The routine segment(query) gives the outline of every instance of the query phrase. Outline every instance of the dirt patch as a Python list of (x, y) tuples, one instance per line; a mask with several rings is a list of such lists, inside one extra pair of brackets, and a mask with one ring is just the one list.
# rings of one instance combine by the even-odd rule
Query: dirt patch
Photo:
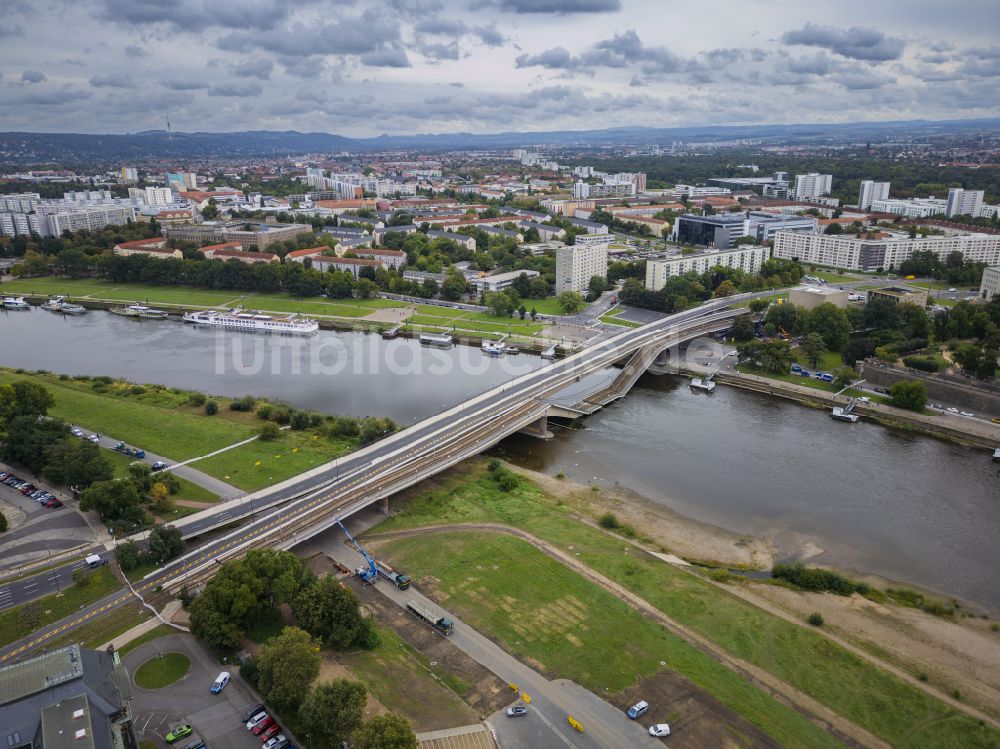
[[(506, 684), (487, 669), (460, 650), (449, 641), (370, 587), (357, 585), (353, 579), (349, 584), (361, 600), (372, 612), (379, 625), (390, 628), (408, 645), (423, 657), (434, 672), (440, 675), (465, 703), (472, 707), (481, 720), (510, 702), (509, 690)], [(457, 725), (453, 720), (447, 725)]]
[(412, 308), (387, 308), (383, 309), (378, 309), (363, 318), (366, 321), (371, 321), (387, 323), (399, 323), (404, 321), (416, 311)]
[(593, 524), (593, 518), (612, 511), (622, 523), (641, 530), (642, 535), (654, 540), (660, 551), (674, 554), (682, 558), (716, 563), (731, 567), (762, 569), (770, 569), (777, 550), (770, 540), (740, 535), (724, 529), (683, 516), (634, 492), (619, 487), (595, 492), (588, 487), (566, 479), (561, 479), (507, 463), (509, 469), (526, 476), (541, 487), (547, 494), (579, 509), (585, 516), (580, 519)]
[(781, 745), (737, 713), (713, 699), (702, 690), (674, 672), (663, 671), (641, 681), (624, 691), (607, 697), (608, 701), (624, 711), (642, 699), (650, 703), (650, 711), (642, 720), (644, 724), (669, 723), (671, 730), (670, 738), (663, 740), (673, 749), (702, 749), (709, 747), (720, 749), (773, 748), (780, 749)]
[(303, 561), (304, 566), (318, 578), (328, 575), (339, 577), (341, 572), (337, 567), (329, 556), (320, 552), (318, 552)]
[[(355, 681), (359, 680), (349, 669), (337, 661), (333, 654), (326, 653), (320, 667), (316, 683), (322, 683), (340, 679)], [(388, 714), (390, 711), (378, 701), (376, 697), (369, 691), (367, 695), (367, 700), (364, 715), (366, 720), (377, 715)]]
[(24, 522), (26, 518), (26, 514), (19, 508), (0, 497), (0, 511), (8, 522), (8, 531), (16, 528)]

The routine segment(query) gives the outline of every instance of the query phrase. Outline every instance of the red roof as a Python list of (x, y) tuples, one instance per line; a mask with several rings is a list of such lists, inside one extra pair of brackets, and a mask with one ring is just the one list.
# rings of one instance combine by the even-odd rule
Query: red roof
[(233, 241), (231, 242), (227, 242), (205, 246), (199, 249), (203, 252), (215, 252), (236, 249), (242, 249), (241, 243)]
[(324, 255), (315, 259), (318, 261), (334, 264), (338, 263), (352, 265), (376, 266), (381, 267), (381, 263), (378, 261), (373, 259), (357, 258), (345, 258), (333, 256), (329, 256)]
[(290, 258), (306, 257), (323, 253), (329, 251), (329, 247), (324, 245), (319, 247), (310, 248), (293, 251), (286, 254), (285, 258), (292, 257)]
[(273, 253), (242, 251), (244, 250), (226, 249), (213, 251), (213, 258), (234, 258), (239, 259), (243, 258), (247, 259), (260, 260), (270, 262), (279, 257)]
[(394, 257), (402, 257), (406, 255), (406, 253), (399, 250), (385, 249), (359, 248), (352, 251), (360, 255), (367, 254), (380, 255)]
[(180, 196), (184, 198), (198, 202), (206, 200), (213, 197), (228, 197), (242, 195), (240, 191), (231, 189), (229, 190), (217, 190), (212, 192), (200, 191), (181, 191)]
[(116, 244), (114, 248), (129, 249), (145, 249), (160, 248), (165, 245), (166, 239), (162, 237), (154, 237), (144, 239), (129, 241)]

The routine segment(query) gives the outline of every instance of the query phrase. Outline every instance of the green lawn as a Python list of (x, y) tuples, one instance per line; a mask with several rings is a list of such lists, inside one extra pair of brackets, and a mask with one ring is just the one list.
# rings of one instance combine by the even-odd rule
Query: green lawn
[(549, 297), (542, 299), (527, 299), (521, 300), (529, 312), (534, 307), (539, 314), (559, 316), (566, 314), (561, 306), (557, 297)]
[(150, 641), (174, 634), (178, 634), (179, 630), (167, 624), (161, 624), (128, 642), (117, 651), (123, 655)]
[(46, 648), (50, 649), (74, 643), (78, 643), (87, 648), (98, 649), (126, 631), (150, 618), (150, 611), (137, 602), (122, 605), (110, 612), (90, 620), (59, 637), (47, 641)]
[(625, 310), (620, 308), (613, 311), (606, 313), (599, 318), (603, 322), (618, 326), (632, 328), (641, 327), (642, 324), (630, 320), (622, 319), (619, 317)]
[(183, 677), (188, 671), (190, 667), (190, 659), (182, 653), (170, 652), (152, 658), (138, 667), (133, 675), (133, 679), (138, 686), (147, 689), (160, 689), (174, 683)]
[[(577, 557), (583, 563), (622, 584), (677, 621), (702, 634), (727, 651), (766, 670), (893, 745), (952, 748), (1000, 746), (1000, 734), (843, 649), (812, 629), (774, 617), (696, 576), (637, 551), (620, 540), (573, 520), (572, 513), (579, 509), (554, 500), (524, 478), (514, 492), (502, 493), (477, 461), (445, 475), (433, 487), (404, 506), (402, 512), (379, 527), (386, 530), (435, 523), (462, 522), (498, 522), (526, 529)], [(762, 695), (754, 690), (753, 697), (740, 690), (747, 685), (729, 672), (717, 673), (700, 653), (692, 652), (666, 659), (670, 665), (785, 744), (814, 745), (770, 699), (762, 715)], [(546, 577), (528, 573), (521, 581), (524, 586)], [(441, 560), (439, 576), (451, 574), (446, 560)], [(406, 572), (420, 575), (419, 559)], [(478, 577), (474, 564), (465, 575)], [(488, 589), (491, 584), (485, 578), (479, 585)]]
[[(217, 495), (183, 478), (177, 477), (180, 484), (180, 489), (177, 494), (171, 496), (175, 499), (181, 499), (200, 502), (215, 502), (219, 499)], [(128, 466), (136, 459), (108, 450), (103, 453), (104, 457), (112, 464), (116, 477), (127, 477)]]
[(844, 363), (839, 352), (829, 351), (824, 352), (816, 368), (808, 361), (801, 347), (796, 347), (791, 350), (796, 359), (794, 360), (801, 365), (811, 370), (832, 373), (836, 368), (844, 366)]
[[(25, 378), (46, 385), (56, 401), (49, 414), (69, 422), (81, 424), (85, 428), (123, 440), (127, 443), (179, 461), (204, 455), (254, 436), (263, 422), (251, 414), (229, 411), (227, 399), (219, 399), (219, 414), (209, 417), (201, 410), (187, 405), (187, 393), (150, 385), (144, 386), (143, 394), (133, 395), (127, 383), (115, 383), (105, 386), (105, 392), (94, 392), (93, 381), (62, 379), (55, 375), (17, 374), (9, 368), (0, 371), (0, 384)], [(316, 430), (282, 431), (279, 439), (269, 442), (255, 441), (193, 464), (198, 469), (247, 491), (259, 489), (298, 474), (353, 450), (356, 446), (353, 441), (317, 435)], [(196, 488), (188, 491), (197, 495)]]
[(39, 629), (74, 613), (84, 606), (88, 605), (121, 588), (122, 584), (107, 566), (91, 572), (87, 586), (72, 584), (60, 593), (47, 596), (32, 602), (8, 609), (0, 614), (0, 646), (8, 645), (18, 639), (29, 635)]
[(817, 270), (816, 272), (807, 274), (812, 275), (822, 279), (830, 283), (838, 283), (853, 282), (861, 280), (863, 278), (859, 275), (848, 275), (832, 271)]

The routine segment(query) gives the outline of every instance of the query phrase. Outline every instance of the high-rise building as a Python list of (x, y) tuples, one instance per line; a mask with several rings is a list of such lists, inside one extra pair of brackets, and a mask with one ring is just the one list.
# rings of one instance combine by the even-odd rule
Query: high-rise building
[(890, 188), (890, 182), (878, 182), (871, 180), (862, 180), (860, 186), (858, 207), (863, 210), (869, 210), (874, 200), (883, 201), (888, 200)]
[(174, 204), (174, 197), (173, 190), (168, 187), (164, 188), (156, 187), (146, 187), (144, 190), (144, 201), (147, 206), (162, 206)]
[(950, 217), (958, 215), (966, 215), (979, 216), (984, 194), (982, 190), (977, 191), (967, 190), (960, 188), (950, 188), (948, 194), (946, 210), (946, 216)]
[(646, 264), (646, 288), (655, 291), (662, 289), (670, 277), (681, 275), (689, 272), (704, 273), (717, 266), (739, 269), (748, 274), (758, 274), (764, 262), (768, 259), (769, 252), (766, 247), (754, 245), (743, 245), (732, 249), (722, 250), (711, 249), (688, 255), (680, 253), (648, 260)]
[(832, 175), (828, 174), (810, 173), (807, 174), (797, 175), (795, 179), (795, 200), (804, 200), (829, 194), (832, 188)]
[(597, 276), (603, 278), (607, 278), (608, 250), (611, 234), (589, 234), (576, 236), (576, 244), (559, 247), (556, 251), (556, 270), (555, 291), (557, 295), (567, 291), (586, 292), (591, 278)]
[(125, 183), (135, 183), (138, 179), (138, 170), (134, 167), (123, 166), (120, 170), (119, 175), (119, 181)]

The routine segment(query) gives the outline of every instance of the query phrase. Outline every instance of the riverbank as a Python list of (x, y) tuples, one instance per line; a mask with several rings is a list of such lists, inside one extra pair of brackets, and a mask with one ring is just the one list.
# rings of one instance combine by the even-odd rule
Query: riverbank
[[(944, 414), (928, 415), (909, 411), (873, 401), (868, 403), (855, 403), (854, 413), (890, 427), (918, 432), (969, 446), (993, 450), (1000, 445), (1000, 426), (980, 420)], [(851, 399), (846, 396), (840, 396), (814, 388), (760, 375), (742, 372), (716, 374), (717, 383), (784, 398), (815, 407), (845, 406)]]
[[(606, 498), (604, 492), (556, 478), (536, 486), (534, 474), (512, 468), (522, 475), (520, 486), (508, 493), (496, 490), (480, 459), (412, 489), (392, 502), (398, 514), (373, 531), (374, 537), (392, 531), (431, 526), (499, 524), (526, 531), (620, 585), (701, 638), (706, 638), (728, 655), (770, 674), (892, 745), (902, 743), (917, 722), (924, 724), (923, 746), (988, 746), (1000, 736), (951, 711), (955, 709), (970, 711), (997, 727), (1000, 705), (1000, 636), (986, 619), (937, 618), (918, 610), (851, 597), (804, 593), (769, 584), (716, 575), (701, 568), (664, 562), (663, 549), (677, 553), (644, 527), (614, 532), (598, 527), (599, 511), (614, 507), (623, 514), (648, 512), (647, 508), (630, 508), (627, 497)], [(823, 610), (826, 624), (820, 629), (807, 626), (804, 611)], [(684, 660), (675, 656), (667, 662), (698, 683), (697, 673), (685, 672)], [(476, 589), (488, 594), (491, 577), (479, 575)], [(517, 649), (532, 648), (531, 640), (523, 640)], [(955, 744), (956, 730), (967, 735)], [(746, 705), (729, 705), (741, 713)]]

